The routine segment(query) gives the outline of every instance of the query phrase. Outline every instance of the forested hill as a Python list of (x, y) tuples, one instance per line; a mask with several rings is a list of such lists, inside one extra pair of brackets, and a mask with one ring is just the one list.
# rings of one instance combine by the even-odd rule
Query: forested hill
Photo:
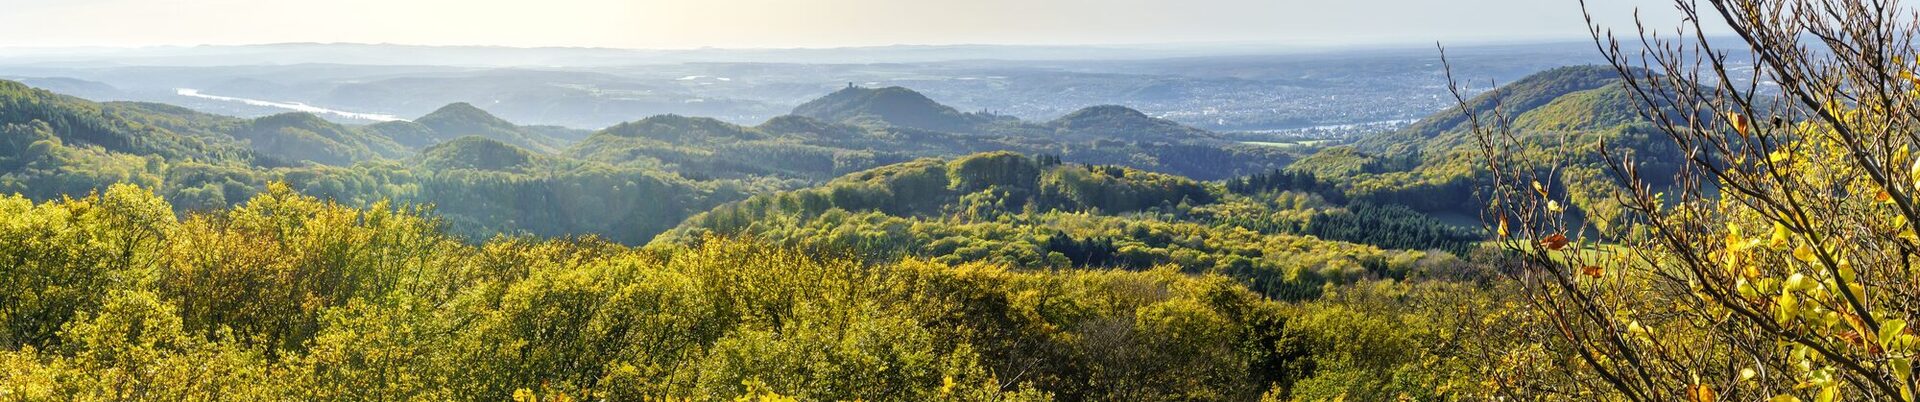
[(1008, 120), (984, 114), (962, 112), (954, 108), (937, 102), (915, 91), (901, 87), (869, 88), (850, 86), (796, 107), (791, 114), (828, 121), (919, 129), (959, 133), (969, 133), (979, 130), (980, 126), (998, 120)]
[(1116, 166), (1070, 164), (1048, 155), (1034, 158), (999, 151), (948, 159), (922, 159), (849, 175), (818, 187), (751, 197), (698, 215), (654, 241), (658, 244), (694, 244), (713, 235), (750, 237), (809, 250), (838, 253), (849, 252), (877, 261), (912, 256), (953, 263), (987, 261), (1031, 267), (1143, 269), (1171, 263), (1197, 273), (1219, 273), (1240, 279), (1256, 290), (1281, 298), (1313, 297), (1324, 283), (1370, 278), (1455, 274), (1452, 256), (1464, 253), (1479, 237), (1475, 231), (1447, 225), (1404, 207), (1344, 202), (1338, 192), (1309, 176), (1269, 173), (1231, 180), (1224, 185)]
[[(1522, 116), (1553, 103), (1562, 98), (1593, 90), (1621, 91), (1619, 72), (1612, 67), (1589, 65), (1556, 68), (1531, 75), (1520, 80), (1500, 86), (1468, 100), (1466, 108), (1480, 112), (1482, 124), (1490, 124), (1495, 106), (1508, 117)], [(1387, 155), (1403, 154), (1463, 145), (1459, 138), (1469, 131), (1469, 119), (1457, 106), (1422, 119), (1409, 127), (1396, 131), (1365, 137), (1355, 142), (1354, 147), (1364, 152)], [(1633, 112), (1635, 106), (1624, 99), (1616, 99), (1622, 102), (1606, 105), (1607, 114), (1616, 115), (1620, 112)], [(1589, 130), (1605, 128), (1610, 125), (1595, 124), (1568, 128)], [(1624, 121), (1613, 120), (1605, 123), (1619, 124)]]
[(155, 156), (177, 162), (188, 161), (263, 167), (273, 167), (312, 164), (346, 166), (365, 161), (402, 158), (428, 146), (466, 135), (479, 135), (533, 149), (555, 149), (566, 142), (542, 133), (554, 133), (549, 129), (515, 126), (469, 105), (458, 104), (421, 118), (418, 122), (394, 122), (365, 126), (349, 126), (330, 122), (308, 113), (289, 113), (246, 119), (207, 114), (169, 105), (121, 102), (98, 103), (31, 88), (17, 82), (0, 81), (0, 124), (16, 125), (15, 131), (26, 132), (37, 122), (45, 124), (45, 133), (58, 138), (64, 146), (95, 146), (100, 151), (137, 156)]
[(1059, 135), (1087, 139), (1107, 139), (1131, 141), (1165, 141), (1186, 142), (1219, 140), (1219, 135), (1180, 124), (1176, 122), (1149, 116), (1137, 110), (1117, 105), (1100, 105), (1077, 110), (1048, 123)]
[(1014, 117), (995, 115), (984, 112), (962, 112), (953, 107), (939, 103), (922, 94), (903, 87), (868, 88), (851, 86), (796, 107), (792, 114), (826, 121), (860, 126), (917, 129), (957, 134), (997, 136), (1064, 142), (1089, 142), (1098, 140), (1159, 143), (1202, 143), (1226, 146), (1216, 134), (1168, 120), (1152, 117), (1137, 110), (1117, 105), (1098, 105), (1080, 109), (1049, 122), (1027, 122)]
[[(1517, 168), (1555, 171), (1554, 180), (1543, 184), (1553, 191), (1569, 191), (1575, 218), (1587, 218), (1603, 231), (1616, 226), (1610, 220), (1620, 212), (1609, 194), (1606, 166), (1596, 151), (1604, 143), (1615, 156), (1631, 158), (1657, 185), (1684, 161), (1673, 144), (1640, 115), (1640, 106), (1622, 85), (1613, 67), (1583, 66), (1548, 70), (1468, 99), (1473, 110), (1481, 111), (1483, 124), (1491, 124), (1493, 106), (1498, 104), (1519, 140), (1518, 146), (1504, 151), (1540, 164)], [(1472, 192), (1487, 180), (1466, 116), (1456, 108), (1427, 118), (1407, 128), (1357, 140), (1353, 146), (1324, 149), (1289, 167), (1290, 171), (1311, 173), (1339, 182), (1350, 196), (1378, 203), (1404, 204), (1426, 212), (1473, 217), (1486, 203)]]
[(467, 103), (453, 103), (412, 121), (432, 131), (431, 140), (424, 143), (437, 143), (464, 136), (475, 135), (518, 146), (550, 153), (566, 146), (571, 141), (553, 137), (533, 128), (519, 126), (495, 116), (479, 108)]
[(1030, 154), (1055, 154), (1070, 162), (1118, 165), (1211, 180), (1261, 172), (1285, 166), (1297, 157), (1296, 151), (1222, 141), (1217, 135), (1118, 106), (1094, 106), (1046, 123), (1025, 122), (1008, 117), (959, 112), (903, 87), (875, 88), (849, 87), (798, 107), (794, 114), (775, 118), (757, 126), (743, 126), (703, 117), (664, 115), (620, 124), (595, 133), (564, 152), (569, 156), (614, 164), (656, 167), (702, 177), (743, 177), (756, 176), (817, 181), (860, 170), (920, 157), (965, 155), (969, 153), (1004, 150)]
[[(253, 197), (274, 182), (283, 182), (302, 193), (356, 205), (370, 205), (381, 200), (431, 205), (456, 232), (479, 239), (502, 233), (549, 236), (594, 235), (636, 244), (715, 204), (777, 187), (772, 183), (737, 180), (690, 180), (667, 171), (568, 159), (518, 147), (481, 135), (526, 133), (528, 129), (500, 123), (474, 108), (462, 107), (427, 121), (438, 128), (405, 121), (369, 126), (344, 126), (302, 112), (242, 119), (198, 113), (166, 105), (134, 103), (97, 103), (37, 90), (14, 83), (0, 82), (0, 175), (0, 192), (42, 201), (83, 196), (119, 183), (136, 184), (163, 195), (181, 212), (223, 209)], [(490, 128), (472, 136), (452, 136), (439, 131), (461, 132)], [(407, 146), (395, 138), (426, 145), (424, 149)]]
[(210, 128), (236, 119), (194, 113), (181, 108), (164, 107), (127, 103), (97, 103), (33, 88), (17, 82), (0, 80), (0, 122), (8, 133), (8, 155), (16, 155), (35, 140), (50, 140), (55, 137), (64, 144), (93, 146), (107, 152), (157, 156), (175, 160), (246, 161), (252, 157), (244, 145)]
[(286, 163), (300, 163), (307, 162), (327, 165), (344, 166), (358, 162), (384, 158), (396, 158), (411, 154), (411, 149), (381, 134), (330, 122), (310, 113), (294, 112), (263, 117), (234, 125), (226, 131), (249, 146), (260, 155), (271, 157)]

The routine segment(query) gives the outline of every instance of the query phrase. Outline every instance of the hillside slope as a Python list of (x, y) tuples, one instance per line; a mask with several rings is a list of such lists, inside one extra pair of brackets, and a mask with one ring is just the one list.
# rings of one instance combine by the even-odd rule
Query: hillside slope
[[(1612, 191), (1606, 164), (1595, 151), (1604, 144), (1614, 156), (1634, 159), (1643, 173), (1657, 184), (1676, 170), (1682, 160), (1677, 148), (1640, 115), (1641, 106), (1621, 84), (1616, 69), (1600, 66), (1578, 66), (1545, 71), (1469, 99), (1467, 104), (1489, 123), (1496, 104), (1511, 121), (1511, 127), (1521, 146), (1508, 151), (1528, 155), (1520, 160), (1555, 161), (1553, 166), (1517, 166), (1512, 168), (1556, 171), (1555, 180), (1544, 184), (1551, 191), (1570, 193), (1576, 218), (1585, 218), (1605, 231), (1620, 208), (1608, 195)], [(1429, 117), (1405, 129), (1364, 138), (1347, 147), (1327, 148), (1291, 167), (1289, 171), (1314, 173), (1341, 183), (1355, 199), (1409, 205), (1424, 211), (1459, 216), (1476, 216), (1485, 203), (1472, 192), (1487, 180), (1484, 164), (1466, 116), (1458, 107)], [(1581, 155), (1571, 160), (1553, 155)]]
[(468, 103), (461, 102), (447, 105), (412, 121), (429, 130), (431, 137), (424, 139), (408, 139), (407, 143), (418, 148), (470, 135), (483, 137), (525, 148), (551, 153), (563, 148), (568, 142), (548, 135), (537, 129), (519, 126), (495, 116)]

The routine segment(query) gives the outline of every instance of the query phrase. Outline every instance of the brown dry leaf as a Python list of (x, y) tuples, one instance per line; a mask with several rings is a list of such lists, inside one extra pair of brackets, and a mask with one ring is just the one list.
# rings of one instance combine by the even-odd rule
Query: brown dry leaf
[(1729, 123), (1742, 137), (1750, 135), (1750, 124), (1746, 116), (1738, 113), (1730, 112), (1727, 115), (1727, 119)]
[(1564, 249), (1569, 244), (1569, 240), (1564, 234), (1558, 233), (1554, 233), (1541, 240), (1540, 244), (1547, 249), (1556, 251)]

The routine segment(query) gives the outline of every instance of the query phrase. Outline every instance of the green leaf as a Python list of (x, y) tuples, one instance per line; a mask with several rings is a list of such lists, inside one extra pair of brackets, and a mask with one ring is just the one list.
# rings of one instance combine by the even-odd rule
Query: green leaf
[(1884, 348), (1891, 344), (1898, 336), (1903, 333), (1907, 324), (1904, 320), (1893, 319), (1884, 321), (1878, 331), (1878, 340), (1880, 345)]

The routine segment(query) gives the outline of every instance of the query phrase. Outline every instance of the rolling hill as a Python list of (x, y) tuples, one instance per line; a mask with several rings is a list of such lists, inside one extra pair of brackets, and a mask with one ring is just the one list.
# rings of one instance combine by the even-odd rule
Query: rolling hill
[[(1581, 92), (1618, 86), (1620, 79), (1616, 70), (1609, 66), (1588, 65), (1557, 68), (1537, 73), (1468, 99), (1467, 107), (1478, 112), (1486, 122), (1497, 105), (1507, 116), (1519, 116), (1548, 105), (1561, 98)], [(1363, 138), (1355, 142), (1354, 147), (1363, 152), (1378, 154), (1402, 154), (1462, 144), (1469, 127), (1469, 120), (1458, 106), (1422, 119), (1410, 126), (1393, 132)], [(1632, 104), (1623, 102), (1629, 99), (1608, 98), (1616, 103), (1595, 106), (1602, 108), (1631, 110)], [(1579, 127), (1583, 129), (1593, 129), (1601, 127)]]
[(47, 131), (69, 146), (96, 146), (111, 152), (157, 156), (179, 160), (244, 160), (248, 158), (245, 146), (227, 135), (218, 132), (214, 126), (230, 119), (207, 119), (202, 115), (177, 108), (160, 108), (145, 104), (123, 103), (99, 103), (29, 87), (19, 82), (0, 80), (0, 125), (26, 125), (38, 122), (46, 125)]
[(259, 155), (293, 163), (308, 162), (340, 166), (378, 158), (395, 158), (410, 154), (410, 149), (377, 132), (332, 123), (310, 113), (295, 112), (257, 118), (235, 126), (227, 132), (248, 144)]
[(1117, 105), (1102, 105), (1080, 109), (1047, 123), (1062, 137), (1086, 140), (1105, 139), (1131, 141), (1172, 141), (1176, 142), (1219, 141), (1219, 136), (1213, 133), (1179, 124), (1172, 121), (1149, 116), (1137, 110)]
[(712, 235), (749, 237), (801, 248), (852, 253), (873, 259), (916, 257), (952, 263), (987, 261), (1030, 267), (1147, 269), (1171, 263), (1193, 272), (1219, 273), (1244, 279), (1253, 287), (1280, 298), (1313, 295), (1321, 284), (1360, 277), (1405, 275), (1411, 267), (1384, 263), (1389, 259), (1413, 257), (1426, 252), (1381, 249), (1461, 250), (1479, 238), (1476, 232), (1450, 227), (1402, 207), (1330, 202), (1263, 176), (1233, 181), (1231, 188), (1177, 176), (1115, 166), (1065, 163), (1049, 157), (1030, 158), (1005, 151), (944, 158), (923, 158), (850, 174), (814, 187), (754, 196), (696, 215), (654, 240), (654, 244), (695, 244)]
[(499, 118), (468, 103), (461, 102), (447, 105), (412, 121), (432, 132), (429, 141), (409, 140), (413, 144), (431, 144), (471, 135), (484, 137), (526, 148), (549, 153), (556, 152), (564, 147), (569, 141), (553, 137), (539, 130), (520, 126)]
[[(1591, 151), (1604, 144), (1613, 154), (1631, 156), (1646, 177), (1658, 184), (1677, 169), (1682, 160), (1675, 146), (1639, 114), (1640, 105), (1620, 84), (1617, 70), (1603, 66), (1576, 66), (1544, 71), (1468, 99), (1468, 106), (1483, 115), (1482, 123), (1491, 121), (1491, 110), (1497, 105), (1509, 119), (1520, 146), (1507, 151), (1533, 155), (1525, 160), (1552, 161), (1558, 150), (1571, 150), (1580, 158), (1559, 160), (1555, 166), (1515, 166), (1519, 169), (1556, 170), (1558, 177), (1547, 185), (1555, 191), (1570, 191), (1576, 216), (1588, 218), (1604, 230), (1619, 208), (1611, 198), (1606, 163)], [(1350, 146), (1324, 149), (1287, 169), (1312, 173), (1340, 182), (1355, 198), (1407, 205), (1433, 213), (1474, 216), (1485, 203), (1472, 193), (1487, 177), (1467, 116), (1457, 107), (1429, 117), (1400, 130), (1362, 138)]]
[[(1045, 123), (1026, 122), (1010, 117), (962, 112), (902, 87), (877, 88), (849, 87), (806, 103), (790, 115), (777, 117), (757, 126), (741, 126), (712, 119), (665, 115), (617, 125), (594, 134), (567, 150), (574, 157), (617, 164), (638, 163), (688, 173), (699, 167), (702, 175), (721, 177), (773, 174), (780, 177), (822, 180), (849, 172), (918, 157), (947, 156), (1002, 150), (1033, 154), (1055, 154), (1070, 162), (1112, 164), (1206, 179), (1220, 179), (1282, 167), (1298, 156), (1290, 151), (1223, 141), (1215, 134), (1154, 117), (1122, 106), (1094, 106)], [(800, 164), (770, 163), (794, 158), (812, 160)], [(743, 155), (766, 157), (713, 159), (714, 155)]]
[(912, 128), (957, 133), (975, 133), (981, 130), (981, 126), (997, 120), (1007, 119), (984, 114), (966, 113), (935, 101), (919, 93), (902, 87), (869, 88), (850, 86), (849, 87), (803, 104), (795, 108), (791, 114), (827, 121), (854, 124)]
[(525, 171), (536, 162), (537, 155), (524, 149), (488, 138), (477, 136), (466, 136), (431, 146), (421, 152), (419, 157), (421, 166), (428, 169), (441, 170), (467, 169), (472, 170), (514, 172)]

